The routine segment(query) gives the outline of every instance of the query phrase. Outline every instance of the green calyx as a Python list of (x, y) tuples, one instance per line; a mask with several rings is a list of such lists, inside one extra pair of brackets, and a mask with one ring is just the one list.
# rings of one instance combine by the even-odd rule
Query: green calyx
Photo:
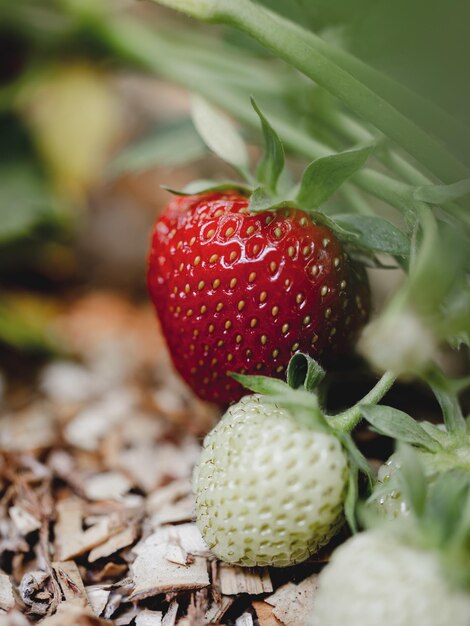
[(406, 265), (410, 253), (411, 239), (393, 224), (379, 216), (340, 212), (330, 212), (327, 204), (349, 178), (361, 170), (375, 149), (375, 143), (356, 146), (342, 152), (319, 157), (307, 165), (299, 182), (294, 184), (285, 164), (285, 153), (283, 143), (275, 129), (252, 97), (251, 103), (260, 123), (264, 148), (253, 173), (250, 169), (250, 161), (247, 148), (231, 121), (200, 96), (194, 96), (192, 102), (192, 115), (195, 128), (208, 148), (235, 169), (244, 182), (230, 180), (219, 182), (211, 180), (200, 180), (192, 182), (181, 190), (165, 188), (173, 194), (185, 195), (234, 190), (249, 197), (249, 210), (253, 213), (279, 210), (284, 208), (299, 209), (309, 214), (314, 222), (327, 226), (348, 249), (366, 255), (374, 266), (381, 264), (375, 256), (379, 252), (394, 257), (399, 265)]
[(372, 485), (372, 477), (369, 464), (352, 439), (350, 432), (361, 419), (361, 408), (364, 403), (376, 404), (393, 384), (394, 376), (386, 374), (373, 389), (356, 405), (336, 416), (327, 416), (322, 406), (322, 399), (324, 395), (326, 372), (311, 356), (297, 352), (290, 360), (287, 370), (287, 382), (263, 376), (249, 376), (231, 373), (232, 377), (253, 392), (263, 395), (267, 401), (287, 410), (295, 421), (304, 428), (308, 428), (328, 433), (336, 437), (341, 443), (349, 462), (349, 477), (347, 494), (344, 505), (346, 519), (352, 531), (357, 532), (356, 510), (359, 492), (358, 487), (359, 472), (367, 477), (370, 489)]

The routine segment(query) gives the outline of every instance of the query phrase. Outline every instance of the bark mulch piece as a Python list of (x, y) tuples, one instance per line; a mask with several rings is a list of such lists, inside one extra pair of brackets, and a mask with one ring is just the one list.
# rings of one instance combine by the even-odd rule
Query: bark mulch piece
[(221, 624), (241, 626), (303, 626), (311, 614), (320, 559), (291, 569), (283, 574), (267, 568), (238, 568), (219, 562), (207, 548), (193, 520), (191, 475), (203, 435), (219, 417), (214, 408), (195, 400), (175, 376), (155, 322), (147, 307), (136, 307), (102, 292), (73, 303), (56, 325), (78, 358), (59, 360), (41, 367), (36, 388), (4, 395), (0, 416), (0, 626), (26, 626), (37, 623), (46, 626), (196, 626), (200, 624)]

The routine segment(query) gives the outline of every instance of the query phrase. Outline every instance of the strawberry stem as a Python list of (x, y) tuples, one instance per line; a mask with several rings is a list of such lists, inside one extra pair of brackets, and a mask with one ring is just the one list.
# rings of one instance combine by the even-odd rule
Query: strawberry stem
[(351, 432), (358, 424), (362, 418), (362, 411), (361, 407), (364, 405), (375, 405), (381, 400), (393, 385), (397, 377), (392, 371), (387, 371), (382, 376), (375, 386), (358, 402), (352, 407), (340, 413), (333, 416), (325, 416), (332, 429), (344, 432)]
[[(149, 32), (136, 22), (127, 18), (124, 20), (115, 19), (100, 25), (102, 36), (113, 52), (139, 66), (155, 71), (160, 75), (200, 94), (244, 124), (255, 128), (259, 127), (259, 121), (250, 104), (248, 97), (240, 91), (219, 82), (215, 73), (199, 62), (193, 61), (187, 54), (183, 59), (177, 43), (173, 43), (158, 32)], [(394, 207), (406, 216), (413, 204), (413, 186), (399, 181), (384, 173), (366, 167), (351, 177), (351, 183)], [(285, 146), (289, 150), (310, 160), (334, 153), (334, 148), (315, 139), (274, 111), (268, 110), (269, 119)], [(256, 80), (261, 84), (264, 74), (257, 71)]]
[[(370, 81), (372, 70), (352, 56), (331, 47), (319, 37), (290, 21), (248, 0), (240, 0), (235, 3), (229, 0), (154, 0), (200, 19), (232, 25), (249, 35), (347, 104), (358, 116), (373, 124), (446, 183), (468, 176), (468, 171), (461, 161), (448, 151), (442, 141), (429, 133), (423, 127), (422, 121), (415, 113), (413, 118), (404, 114), (395, 104), (395, 97), (390, 98), (390, 87), (386, 84), (385, 97), (381, 95), (384, 87), (377, 89), (376, 80)], [(432, 110), (432, 120), (441, 120), (442, 116)], [(412, 96), (413, 109), (416, 105), (416, 97)], [(406, 91), (407, 100), (411, 95)]]

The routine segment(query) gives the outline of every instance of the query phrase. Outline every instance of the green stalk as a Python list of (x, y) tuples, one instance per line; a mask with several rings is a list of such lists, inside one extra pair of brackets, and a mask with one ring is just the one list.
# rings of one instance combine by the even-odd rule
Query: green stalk
[(375, 405), (380, 401), (393, 385), (396, 379), (396, 375), (390, 371), (386, 371), (382, 376), (375, 386), (357, 403), (352, 407), (334, 416), (326, 416), (327, 421), (331, 425), (333, 429), (345, 432), (350, 432), (355, 428), (362, 418), (361, 406), (366, 405)]
[(168, 0), (154, 0), (203, 20), (227, 24), (235, 27), (249, 35), (344, 102), (360, 117), (371, 123), (413, 156), (440, 179), (449, 183), (468, 176), (468, 168), (455, 157), (438, 141), (427, 133), (376, 92), (355, 76), (361, 75), (356, 63), (345, 63), (344, 54), (334, 52), (320, 39), (299, 26), (248, 0)]
[[(221, 80), (220, 76), (201, 66), (193, 64), (192, 59), (187, 56), (181, 57), (177, 47), (157, 33), (149, 31), (138, 23), (127, 18), (126, 20), (114, 19), (100, 25), (100, 35), (113, 52), (139, 66), (157, 73), (165, 78), (181, 85), (202, 95), (246, 125), (259, 129), (259, 121), (250, 104), (246, 94), (227, 87)], [(391, 178), (385, 174), (364, 168), (351, 179), (360, 188), (405, 213), (409, 210), (412, 203), (412, 187)], [(275, 113), (268, 112), (270, 121), (288, 149), (310, 160), (333, 153), (332, 148), (316, 140), (295, 125), (290, 123)]]

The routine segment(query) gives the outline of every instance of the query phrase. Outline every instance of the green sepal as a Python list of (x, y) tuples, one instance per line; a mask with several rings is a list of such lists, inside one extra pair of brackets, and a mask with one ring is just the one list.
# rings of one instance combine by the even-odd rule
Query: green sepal
[(173, 195), (188, 196), (211, 192), (238, 191), (243, 194), (249, 195), (252, 190), (249, 186), (237, 181), (229, 181), (221, 183), (214, 181), (201, 179), (201, 180), (192, 181), (181, 190), (176, 190), (163, 184), (161, 187)]
[(374, 481), (371, 469), (366, 458), (359, 449), (349, 433), (338, 431), (334, 431), (335, 436), (339, 439), (347, 453), (351, 463), (357, 467), (368, 479), (369, 488), (372, 488)]
[[(435, 537), (441, 545), (451, 541), (456, 532), (459, 525), (459, 518), (463, 511), (463, 505), (470, 490), (470, 478), (467, 472), (463, 472), (458, 470), (453, 470), (439, 475), (431, 486), (429, 496), (426, 503), (425, 518), (430, 526), (434, 526)], [(465, 520), (467, 524), (469, 520)]]
[(313, 393), (300, 389), (293, 390), (287, 383), (280, 380), (263, 376), (248, 376), (230, 372), (229, 375), (241, 384), (252, 391), (263, 395), (269, 401), (287, 410), (298, 423), (305, 427), (312, 428), (319, 431), (331, 433), (331, 429), (324, 416), (319, 406), (318, 397)]
[(294, 202), (290, 200), (280, 200), (275, 198), (267, 193), (264, 187), (259, 187), (255, 189), (250, 197), (248, 209), (251, 213), (257, 213), (267, 211), (273, 211), (285, 208), (297, 208)]
[(408, 258), (410, 254), (410, 239), (401, 231), (388, 221), (379, 217), (354, 214), (343, 214), (328, 216), (323, 213), (315, 211), (308, 211), (314, 221), (327, 227), (335, 233), (339, 240), (356, 248), (369, 252), (378, 252), (400, 257)]
[(438, 205), (457, 200), (462, 198), (470, 194), (470, 178), (467, 178), (452, 184), (444, 185), (427, 185), (416, 187), (413, 192), (413, 198), (415, 200)]
[(424, 468), (418, 457), (416, 450), (410, 445), (397, 441), (397, 452), (400, 463), (400, 469), (396, 474), (398, 487), (407, 503), (411, 508), (417, 518), (421, 519), (425, 513), (426, 501), (428, 493), (428, 481), (427, 481)]
[(286, 375), (288, 385), (294, 389), (296, 389), (303, 386), (307, 391), (311, 391), (318, 387), (326, 375), (325, 371), (317, 361), (307, 354), (299, 352), (292, 356), (288, 365)]
[(348, 483), (346, 495), (344, 503), (344, 512), (346, 520), (351, 531), (354, 535), (358, 532), (357, 513), (356, 515), (359, 495), (358, 492), (358, 469), (356, 465), (352, 464), (349, 469)]
[(461, 409), (457, 394), (459, 390), (452, 389), (452, 382), (436, 367), (426, 374), (427, 381), (440, 405), (446, 429), (450, 433), (465, 433), (467, 430), (467, 425)]
[(374, 428), (380, 434), (392, 437), (398, 441), (414, 445), (432, 452), (436, 452), (442, 448), (441, 444), (422, 428), (420, 424), (407, 414), (397, 409), (391, 407), (380, 405), (363, 405), (359, 407), (363, 416)]
[(265, 152), (260, 162), (257, 167), (256, 174), (256, 179), (272, 193), (276, 193), (278, 181), (284, 167), (284, 148), (277, 134), (261, 111), (253, 98), (251, 98), (251, 103), (261, 122), (265, 146)]
[(347, 454), (349, 461), (349, 471), (347, 491), (344, 506), (344, 511), (347, 522), (351, 530), (354, 534), (358, 532), (357, 513), (359, 494), (358, 487), (359, 471), (367, 477), (369, 491), (371, 491), (374, 483), (371, 468), (365, 457), (359, 449), (350, 434), (338, 430), (334, 430), (334, 434), (338, 438)]
[(361, 169), (374, 149), (373, 145), (366, 146), (318, 158), (309, 164), (303, 174), (296, 200), (300, 207), (305, 210), (317, 209), (333, 195), (348, 178)]
[(351, 239), (355, 246), (371, 251), (385, 253), (394, 256), (409, 257), (410, 253), (410, 239), (400, 230), (388, 221), (378, 216), (370, 216), (355, 214), (343, 214), (332, 216), (332, 221), (345, 232), (356, 235), (355, 239)]
[(360, 451), (352, 438), (349, 434), (342, 432), (335, 432), (335, 434), (345, 449), (349, 459), (349, 472), (347, 492), (344, 504), (344, 511), (346, 519), (351, 530), (354, 534), (358, 532), (357, 517), (357, 507), (359, 495), (358, 489), (359, 471), (363, 473), (367, 478), (370, 492), (373, 485), (373, 479), (371, 469), (365, 457)]
[(266, 376), (258, 375), (244, 375), (233, 372), (228, 372), (229, 376), (234, 379), (248, 389), (256, 393), (264, 395), (275, 395), (285, 393), (286, 391), (291, 389), (284, 381)]

